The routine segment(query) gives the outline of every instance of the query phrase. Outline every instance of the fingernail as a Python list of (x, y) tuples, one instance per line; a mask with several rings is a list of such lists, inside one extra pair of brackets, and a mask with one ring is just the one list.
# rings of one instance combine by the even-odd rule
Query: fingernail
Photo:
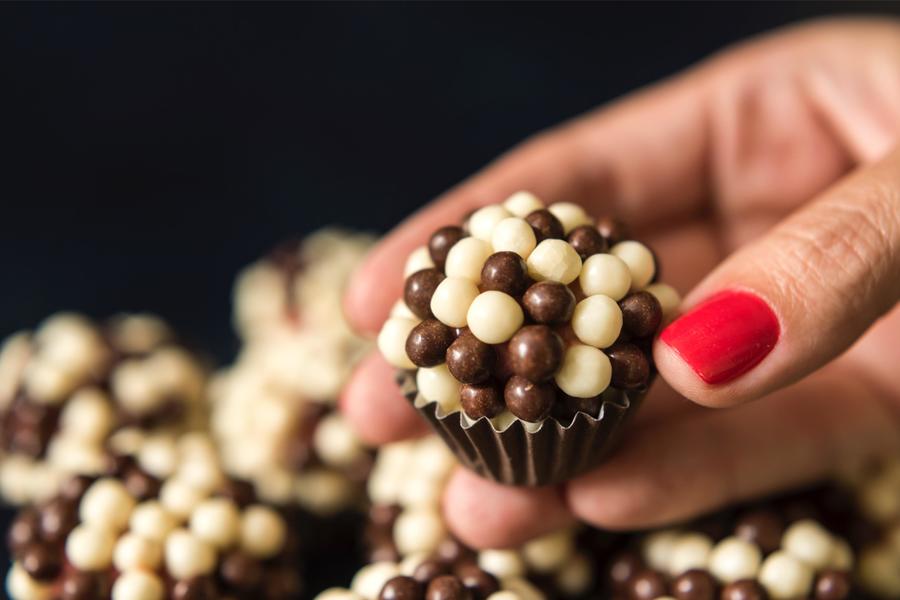
[(753, 294), (742, 291), (725, 291), (714, 295), (673, 322), (662, 332), (660, 339), (677, 353), (697, 374), (706, 383), (715, 385), (729, 382), (751, 370), (773, 349), (780, 336), (780, 327), (774, 312), (764, 300)]

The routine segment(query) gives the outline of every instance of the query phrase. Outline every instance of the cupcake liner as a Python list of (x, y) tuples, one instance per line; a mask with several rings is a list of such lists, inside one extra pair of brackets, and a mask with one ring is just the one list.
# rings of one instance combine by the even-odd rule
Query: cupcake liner
[(573, 478), (595, 467), (607, 457), (618, 441), (623, 427), (643, 399), (645, 392), (625, 392), (611, 388), (604, 394), (598, 418), (579, 411), (570, 424), (563, 424), (550, 416), (534, 431), (528, 431), (522, 421), (517, 419), (503, 431), (497, 431), (487, 417), (466, 424), (461, 412), (444, 414), (436, 402), (426, 402), (418, 393), (414, 374), (401, 370), (396, 377), (403, 394), (426, 419), (464, 466), (490, 480), (507, 485), (528, 486), (553, 485)]

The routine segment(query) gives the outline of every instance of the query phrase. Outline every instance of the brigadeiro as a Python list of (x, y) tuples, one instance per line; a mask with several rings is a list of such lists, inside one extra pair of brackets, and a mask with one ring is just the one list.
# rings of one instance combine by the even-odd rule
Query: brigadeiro
[(15, 504), (44, 501), (55, 495), (69, 475), (97, 476), (109, 467), (107, 448), (111, 436), (124, 431), (142, 435), (152, 432), (176, 433), (204, 426), (206, 413), (202, 395), (208, 378), (204, 361), (178, 343), (170, 328), (157, 317), (143, 314), (120, 315), (100, 324), (75, 313), (60, 313), (47, 318), (35, 331), (15, 334), (5, 341), (0, 354), (0, 493), (5, 501)]
[(178, 437), (160, 434), (145, 438), (121, 436), (113, 443), (116, 460), (106, 473), (69, 480), (58, 495), (42, 503), (26, 507), (15, 517), (8, 543), (13, 562), (6, 578), (6, 590), (11, 600), (103, 600), (186, 600), (196, 598), (261, 598), (269, 600), (288, 600), (300, 597), (303, 587), (298, 572), (297, 544), (282, 512), (258, 499), (247, 484), (227, 477), (219, 466), (213, 442), (205, 434), (193, 433)]
[(452, 448), (462, 463), (487, 477), (507, 484), (544, 485), (568, 479), (596, 465), (607, 453), (655, 377), (650, 348), (655, 335), (680, 302), (677, 291), (659, 282), (655, 254), (640, 242), (629, 239), (627, 229), (613, 218), (594, 219), (576, 204), (561, 201), (547, 206), (530, 192), (518, 192), (501, 203), (475, 210), (462, 225), (448, 225), (433, 231), (427, 244), (413, 251), (405, 268), (404, 296), (396, 304), (378, 337), (379, 348), (389, 363), (398, 369), (398, 378), (405, 394)]

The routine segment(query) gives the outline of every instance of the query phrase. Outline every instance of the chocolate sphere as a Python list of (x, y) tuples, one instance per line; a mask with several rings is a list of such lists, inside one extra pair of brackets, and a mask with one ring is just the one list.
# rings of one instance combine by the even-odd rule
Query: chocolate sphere
[(404, 301), (411, 311), (420, 318), (425, 319), (433, 317), (431, 309), (431, 299), (436, 288), (445, 277), (441, 272), (433, 268), (419, 270), (412, 274), (406, 279), (404, 291)]
[(609, 579), (614, 589), (620, 591), (626, 590), (629, 583), (634, 576), (643, 569), (643, 563), (638, 555), (631, 552), (623, 552), (614, 558), (609, 565)]
[[(62, 600), (95, 600), (102, 597), (101, 584), (98, 574), (74, 570), (65, 573), (60, 588), (59, 598)], [(192, 600), (190, 599), (173, 596), (173, 600)]]
[(470, 592), (475, 600), (485, 600), (492, 594), (500, 590), (499, 581), (494, 576), (480, 568), (475, 563), (464, 563), (456, 568), (455, 575)]
[(779, 516), (773, 510), (758, 509), (742, 515), (738, 520), (734, 530), (735, 535), (760, 547), (765, 555), (775, 551), (780, 547), (782, 535), (784, 531), (784, 524)]
[(473, 551), (461, 543), (454, 537), (450, 536), (441, 541), (438, 545), (434, 553), (436, 558), (441, 561), (448, 564), (455, 564), (461, 561), (470, 561), (475, 559), (475, 555)]
[(832, 570), (825, 570), (818, 575), (814, 587), (814, 596), (815, 600), (843, 600), (849, 596), (851, 591), (851, 580), (847, 572)]
[(767, 600), (768, 596), (764, 588), (755, 580), (746, 579), (733, 582), (725, 586), (720, 593), (720, 600)]
[(242, 552), (235, 551), (226, 555), (222, 560), (219, 569), (220, 578), (230, 587), (240, 590), (251, 590), (258, 586), (263, 578), (263, 569), (259, 561)]
[(672, 591), (672, 596), (678, 600), (715, 600), (717, 583), (708, 571), (698, 569), (694, 569), (686, 572), (677, 577), (672, 583), (671, 587)]
[(158, 496), (161, 488), (161, 484), (159, 480), (135, 466), (129, 469), (122, 478), (123, 483), (129, 494), (139, 501), (150, 499)]
[(575, 309), (576, 301), (574, 294), (567, 286), (559, 282), (543, 281), (531, 285), (526, 291), (523, 297), (523, 305), (529, 317), (537, 323), (554, 325), (564, 323), (570, 320)]
[(583, 225), (575, 228), (568, 234), (567, 240), (579, 255), (583, 261), (592, 255), (608, 251), (608, 246), (607, 242), (597, 229), (588, 225)]
[(645, 354), (638, 346), (628, 343), (616, 343), (605, 351), (610, 360), (612, 371), (611, 385), (616, 388), (627, 390), (640, 389), (648, 384), (650, 373), (650, 364)]
[(507, 381), (504, 391), (504, 397), (507, 408), (518, 418), (529, 422), (538, 422), (545, 418), (549, 413), (556, 398), (556, 387), (551, 383), (535, 383), (521, 376), (514, 375)]
[(481, 341), (470, 332), (466, 330), (450, 344), (445, 356), (448, 368), (452, 375), (462, 383), (475, 384), (485, 382), (493, 372), (496, 360), (496, 353), (492, 346)]
[(493, 383), (483, 384), (464, 384), (460, 390), (460, 399), (463, 410), (469, 418), (476, 420), (482, 417), (491, 418), (502, 412), (505, 406), (502, 394), (497, 385)]
[(564, 229), (559, 219), (546, 209), (538, 209), (528, 214), (525, 218), (526, 222), (531, 226), (535, 234), (537, 244), (546, 239), (564, 239)]
[(80, 500), (83, 495), (92, 484), (95, 479), (82, 475), (78, 475), (67, 479), (60, 489), (59, 495), (66, 499), (76, 501)]
[(11, 525), (7, 533), (7, 545), (9, 549), (14, 556), (18, 556), (28, 548), (32, 544), (38, 541), (41, 537), (40, 530), (40, 517), (37, 511), (31, 508), (25, 508), (15, 519)]
[(402, 510), (400, 506), (392, 504), (373, 504), (368, 511), (368, 519), (371, 524), (381, 527), (388, 528), (392, 528), (398, 516), (401, 514)]
[(633, 336), (639, 338), (651, 337), (655, 334), (662, 320), (662, 308), (655, 296), (645, 291), (640, 291), (625, 297), (618, 303), (622, 312), (623, 328)]
[(59, 554), (56, 549), (46, 544), (38, 543), (34, 543), (24, 549), (19, 558), (19, 561), (26, 572), (35, 580), (45, 582), (55, 579), (62, 567), (62, 563)]
[(630, 593), (630, 597), (634, 600), (654, 600), (659, 597), (667, 595), (667, 587), (665, 577), (660, 573), (650, 569), (646, 569), (639, 572), (632, 577), (628, 586)]
[(497, 290), (514, 297), (520, 297), (532, 282), (528, 274), (526, 263), (517, 253), (509, 251), (502, 251), (491, 255), (485, 262), (481, 272), (481, 291)]
[(407, 338), (405, 347), (407, 355), (416, 366), (423, 367), (431, 367), (443, 363), (448, 349), (456, 338), (453, 329), (435, 319), (426, 319), (414, 327)]
[(521, 328), (510, 340), (508, 344), (508, 359), (513, 372), (534, 382), (543, 382), (552, 378), (561, 366), (564, 350), (564, 346), (562, 338), (546, 325), (532, 325)]
[(424, 589), (422, 584), (412, 577), (398, 576), (387, 581), (383, 587), (379, 595), (379, 600), (422, 600), (424, 597)]
[(626, 225), (621, 221), (610, 216), (606, 216), (599, 219), (597, 223), (597, 230), (604, 238), (610, 246), (614, 245), (619, 242), (629, 239), (630, 233)]
[(256, 496), (253, 484), (246, 481), (228, 478), (217, 491), (217, 495), (231, 500), (240, 507), (243, 508), (256, 501)]
[(428, 248), (430, 256), (437, 269), (443, 270), (449, 250), (461, 239), (466, 236), (463, 229), (457, 226), (446, 226), (440, 228), (433, 233), (428, 244)]
[(472, 600), (472, 596), (468, 589), (464, 586), (460, 580), (453, 576), (449, 575), (443, 575), (435, 578), (429, 583), (426, 594), (426, 600)]
[(60, 498), (56, 498), (43, 507), (40, 511), (40, 529), (42, 537), (46, 542), (57, 543), (63, 542), (68, 535), (78, 522), (77, 509), (76, 504), (72, 501)]
[(417, 566), (413, 573), (413, 578), (421, 583), (426, 584), (439, 576), (449, 574), (450, 566), (444, 562), (433, 559), (427, 559)]

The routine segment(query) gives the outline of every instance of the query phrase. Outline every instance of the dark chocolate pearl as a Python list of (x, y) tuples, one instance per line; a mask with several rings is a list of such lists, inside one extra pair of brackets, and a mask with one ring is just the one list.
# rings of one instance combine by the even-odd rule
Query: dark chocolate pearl
[(417, 581), (426, 584), (439, 576), (448, 574), (450, 569), (449, 565), (444, 562), (434, 559), (427, 559), (417, 566), (413, 573), (413, 578)]
[(780, 547), (782, 535), (784, 530), (784, 525), (780, 517), (772, 510), (759, 509), (747, 513), (741, 516), (736, 524), (734, 532), (736, 536), (760, 547), (765, 555), (775, 551)]
[(445, 265), (446, 259), (449, 252), (453, 245), (454, 245), (465, 236), (463, 229), (457, 226), (446, 226), (440, 228), (433, 233), (429, 241), (428, 246), (430, 256), (437, 269), (443, 270)]
[(460, 399), (463, 410), (469, 418), (476, 420), (482, 417), (491, 418), (502, 412), (505, 406), (502, 395), (497, 385), (490, 383), (484, 384), (464, 384), (460, 390)]
[(472, 596), (468, 589), (463, 585), (461, 581), (455, 577), (450, 575), (442, 575), (434, 579), (429, 583), (426, 594), (426, 600), (472, 600)]
[(369, 522), (377, 526), (388, 528), (392, 528), (395, 521), (402, 511), (400, 506), (392, 504), (373, 504), (368, 511)]
[[(102, 597), (100, 581), (96, 574), (87, 572), (73, 570), (66, 573), (60, 586), (60, 600), (96, 600)], [(185, 600), (180, 598), (175, 598), (175, 600)]]
[(459, 565), (455, 570), (455, 575), (470, 592), (475, 600), (485, 600), (492, 594), (500, 590), (499, 582), (496, 577), (480, 568), (474, 563), (469, 562)]
[(525, 218), (526, 222), (531, 226), (534, 232), (538, 243), (546, 239), (564, 239), (564, 229), (560, 221), (551, 213), (546, 209), (538, 209), (528, 214)]
[(161, 484), (159, 480), (137, 467), (133, 467), (127, 471), (123, 478), (123, 484), (130, 495), (140, 501), (146, 500), (158, 496), (161, 488)]
[(17, 516), (11, 525), (7, 535), (7, 545), (12, 555), (17, 557), (31, 545), (40, 540), (40, 517), (37, 511), (31, 508), (25, 508)]
[(448, 348), (456, 339), (453, 330), (436, 319), (425, 319), (414, 327), (407, 338), (405, 347), (407, 355), (414, 364), (420, 367), (430, 367), (438, 365), (444, 362)]
[(583, 261), (595, 254), (606, 252), (608, 248), (607, 242), (597, 229), (588, 225), (582, 225), (571, 230), (567, 237), (567, 241), (579, 255)]
[(538, 323), (553, 325), (565, 323), (571, 319), (576, 303), (575, 296), (567, 286), (559, 282), (543, 281), (534, 284), (528, 288), (523, 297), (523, 305), (530, 318)]
[(372, 545), (368, 553), (368, 563), (383, 562), (397, 562), (402, 558), (393, 540), (388, 538), (381, 538), (379, 542)]
[(521, 376), (514, 375), (507, 381), (504, 391), (504, 400), (511, 413), (520, 419), (530, 422), (538, 422), (545, 418), (549, 413), (556, 398), (556, 389), (552, 383), (535, 383)]
[(462, 383), (475, 384), (484, 382), (491, 376), (496, 360), (496, 353), (493, 347), (481, 341), (468, 331), (465, 331), (450, 344), (445, 357), (448, 368), (452, 375)]
[(263, 570), (261, 564), (257, 560), (242, 552), (235, 551), (230, 553), (223, 558), (219, 567), (219, 574), (221, 579), (229, 586), (239, 590), (250, 590), (259, 585), (263, 578)]
[(644, 291), (640, 291), (627, 296), (619, 302), (623, 320), (623, 328), (635, 337), (642, 338), (654, 335), (662, 320), (662, 310), (659, 301), (651, 293)]
[(530, 325), (522, 328), (511, 338), (508, 344), (509, 350), (508, 359), (513, 372), (534, 382), (543, 382), (552, 378), (561, 366), (564, 350), (564, 346), (562, 338), (546, 325)]
[(637, 554), (630, 552), (625, 552), (615, 557), (611, 562), (609, 566), (609, 578), (614, 589), (623, 592), (627, 590), (630, 582), (644, 567), (643, 563)]
[(660, 573), (651, 569), (646, 569), (639, 572), (632, 577), (629, 583), (630, 598), (634, 600), (654, 600), (659, 597), (667, 595), (667, 587), (665, 577)]
[(502, 251), (491, 255), (485, 262), (481, 272), (481, 291), (487, 291), (491, 290), (500, 291), (514, 297), (520, 297), (532, 282), (528, 274), (526, 263), (517, 253), (509, 251)]
[(420, 318), (425, 319), (433, 317), (430, 304), (435, 290), (440, 283), (445, 277), (441, 272), (433, 268), (419, 270), (412, 274), (406, 279), (404, 293), (404, 301), (411, 311)]
[(60, 490), (60, 496), (69, 500), (79, 501), (83, 495), (91, 485), (95, 479), (83, 475), (79, 475), (67, 479)]
[(673, 597), (679, 600), (715, 600), (717, 585), (710, 573), (704, 570), (696, 569), (692, 569), (682, 574), (675, 579), (672, 584), (672, 593)]
[(846, 572), (833, 570), (827, 570), (820, 573), (816, 580), (814, 588), (814, 596), (815, 600), (843, 600), (849, 596), (851, 591), (851, 581), (849, 576)]
[(387, 581), (384, 585), (379, 595), (379, 600), (422, 600), (424, 597), (424, 589), (422, 584), (412, 577), (398, 576)]
[(58, 552), (53, 548), (45, 544), (35, 543), (26, 548), (21, 554), (19, 560), (24, 570), (35, 580), (46, 582), (55, 579), (62, 567), (62, 563)]
[(106, 457), (107, 466), (106, 467), (106, 475), (113, 477), (118, 477), (122, 475), (128, 470), (135, 466), (135, 460), (131, 456), (109, 453)]
[(612, 371), (611, 383), (613, 387), (626, 390), (640, 389), (648, 383), (650, 372), (650, 364), (644, 352), (634, 344), (628, 343), (616, 343), (605, 351), (610, 360)]
[(253, 484), (245, 481), (234, 479), (227, 479), (218, 491), (217, 495), (231, 500), (240, 507), (243, 508), (256, 501), (256, 496)]
[(267, 600), (292, 600), (300, 597), (303, 590), (303, 583), (295, 568), (291, 566), (283, 566), (266, 572), (264, 580), (264, 592), (263, 597)]
[(440, 542), (435, 551), (435, 558), (448, 564), (454, 564), (463, 561), (473, 560), (475, 556), (473, 551), (468, 548), (453, 537), (448, 537)]
[(720, 593), (720, 600), (767, 600), (768, 596), (764, 588), (755, 580), (746, 579), (733, 582), (725, 586)]
[(597, 225), (598, 232), (602, 235), (609, 245), (613, 245), (624, 240), (629, 239), (630, 234), (626, 225), (621, 221), (610, 216), (606, 216), (599, 219)]
[(78, 522), (75, 504), (71, 501), (60, 498), (56, 498), (44, 506), (40, 512), (40, 525), (41, 535), (44, 540), (53, 543), (62, 542)]

